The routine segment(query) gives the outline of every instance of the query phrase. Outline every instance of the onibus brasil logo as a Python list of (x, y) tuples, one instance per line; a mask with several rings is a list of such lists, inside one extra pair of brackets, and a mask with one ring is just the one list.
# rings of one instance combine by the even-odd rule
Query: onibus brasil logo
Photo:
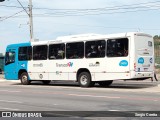
[(72, 67), (73, 66), (73, 62), (69, 62), (65, 64), (62, 64), (56, 63), (56, 67)]

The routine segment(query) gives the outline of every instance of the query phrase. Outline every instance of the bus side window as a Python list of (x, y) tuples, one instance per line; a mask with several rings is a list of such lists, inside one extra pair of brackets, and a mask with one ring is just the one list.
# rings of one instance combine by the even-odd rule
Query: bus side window
[(67, 43), (66, 46), (66, 58), (69, 59), (79, 59), (84, 57), (84, 42), (77, 42), (73, 43)]
[(21, 61), (31, 60), (32, 58), (32, 47), (30, 46), (26, 46), (24, 47), (19, 47), (18, 56), (18, 60)]
[(49, 45), (49, 59), (64, 59), (65, 57), (65, 44), (63, 43), (61, 44), (55, 44)]
[(128, 38), (121, 38), (117, 39), (111, 39), (107, 40), (107, 52), (106, 53), (107, 57), (124, 57), (128, 56), (128, 45), (129, 41), (128, 43)]
[(47, 52), (48, 48), (47, 45), (41, 45), (37, 46), (33, 46), (33, 60), (46, 60), (47, 58)]
[(98, 40), (94, 41), (90, 41), (86, 42), (85, 47), (85, 51), (86, 49), (85, 53), (85, 57), (88, 58), (98, 58), (105, 57), (105, 48), (106, 44), (105, 40)]

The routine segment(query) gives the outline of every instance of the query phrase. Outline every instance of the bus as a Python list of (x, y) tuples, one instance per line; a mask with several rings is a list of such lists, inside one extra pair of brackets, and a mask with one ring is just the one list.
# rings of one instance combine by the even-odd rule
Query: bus
[(78, 82), (81, 87), (88, 87), (93, 86), (96, 82), (101, 86), (107, 86), (111, 85), (114, 80), (144, 80), (149, 78), (153, 78), (154, 74), (154, 48), (153, 39), (151, 35), (145, 33), (135, 32), (128, 32), (126, 33), (110, 34), (106, 35), (94, 34), (87, 34), (75, 35), (59, 37), (55, 40), (41, 41), (32, 42), (16, 44), (12, 44), (7, 46), (5, 56), (5, 79), (10, 80), (21, 80), (22, 85), (27, 85), (36, 80), (41, 81), (45, 84), (48, 84), (52, 81), (60, 80), (67, 81), (73, 81)]

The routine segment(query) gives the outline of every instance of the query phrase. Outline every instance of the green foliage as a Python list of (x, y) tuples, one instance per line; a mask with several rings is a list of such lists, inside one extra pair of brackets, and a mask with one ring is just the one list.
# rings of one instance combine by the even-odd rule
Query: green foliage
[(152, 38), (155, 40), (160, 40), (160, 35), (156, 35)]

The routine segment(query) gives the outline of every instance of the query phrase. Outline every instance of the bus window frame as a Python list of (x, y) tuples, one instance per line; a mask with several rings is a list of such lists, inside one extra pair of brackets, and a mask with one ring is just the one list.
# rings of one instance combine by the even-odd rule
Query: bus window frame
[[(11, 51), (7, 52), (6, 51), (5, 60), (5, 65), (8, 65), (12, 63), (15, 63), (16, 53), (17, 52)], [(14, 52), (14, 60), (10, 61), (10, 57), (9, 55), (9, 60), (7, 60), (7, 56), (8, 58), (7, 54), (8, 56), (10, 52), (11, 53), (13, 54)], [(11, 62), (6, 62), (9, 61)]]

